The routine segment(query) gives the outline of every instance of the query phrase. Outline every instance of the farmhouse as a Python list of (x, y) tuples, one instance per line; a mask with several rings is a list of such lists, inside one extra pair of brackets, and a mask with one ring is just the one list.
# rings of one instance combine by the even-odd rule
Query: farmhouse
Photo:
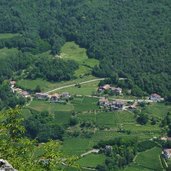
[(164, 100), (161, 96), (155, 93), (153, 95), (152, 93), (149, 99), (153, 101), (154, 102), (159, 102)]
[(72, 96), (67, 92), (63, 92), (61, 95), (61, 98), (64, 99), (68, 99)]
[(109, 104), (109, 100), (104, 97), (100, 99), (99, 100), (99, 105), (102, 106), (108, 106)]
[(111, 110), (122, 110), (124, 106), (124, 103), (121, 101), (115, 101), (111, 102), (110, 106)]
[(29, 92), (25, 91), (23, 91), (22, 90), (21, 95), (26, 98), (30, 97), (30, 96)]
[(165, 158), (168, 159), (171, 157), (171, 149), (164, 149), (163, 152)]
[(122, 110), (124, 106), (124, 102), (120, 101), (114, 101), (110, 102), (109, 100), (104, 97), (98, 100), (100, 101), (98, 103), (100, 107), (109, 108), (107, 109), (114, 110)]
[(50, 96), (49, 97), (49, 101), (53, 103), (59, 102), (60, 98), (60, 95), (58, 94), (54, 94)]
[(122, 88), (118, 87), (117, 88), (115, 87), (111, 87), (111, 91), (116, 94), (119, 95), (123, 94), (122, 93)]
[(46, 93), (36, 93), (35, 96), (37, 99), (42, 100), (47, 100), (49, 97), (50, 96)]
[(112, 87), (108, 84), (107, 84), (103, 86), (100, 86), (98, 89), (99, 93), (100, 92), (107, 90), (108, 90)]
[(16, 81), (10, 81), (10, 85), (13, 85), (13, 87), (16, 83)]

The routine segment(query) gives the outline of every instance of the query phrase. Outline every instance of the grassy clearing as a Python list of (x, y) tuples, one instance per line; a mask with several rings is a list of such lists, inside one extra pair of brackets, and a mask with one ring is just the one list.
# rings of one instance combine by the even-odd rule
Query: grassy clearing
[(89, 150), (91, 150), (92, 146), (94, 145), (92, 140), (90, 139), (82, 138), (78, 137), (74, 138), (70, 137), (66, 137), (65, 139), (64, 137), (64, 141), (63, 144), (62, 149), (61, 149), (64, 154), (69, 155), (76, 155), (78, 156)]
[(72, 103), (74, 106), (75, 111), (87, 111), (92, 110), (90, 111), (94, 110), (97, 110), (98, 108), (97, 104), (98, 100), (99, 99), (87, 97), (78, 97), (74, 99)]
[(9, 48), (2, 48), (4, 49), (0, 49), (0, 59), (4, 59), (8, 58), (13, 55), (18, 53), (18, 50), (15, 48), (7, 49)]
[[(23, 88), (24, 89), (33, 90), (38, 86), (40, 86), (42, 91), (44, 92), (49, 91), (53, 89), (68, 85), (73, 84), (75, 84), (86, 81), (97, 78), (93, 76), (85, 76), (87, 77), (79, 78), (74, 80), (66, 81), (57, 82), (55, 83), (49, 82), (45, 80), (40, 79), (32, 80), (26, 79), (18, 80), (17, 83), (18, 86)], [(64, 90), (63, 88), (62, 92)]]
[(153, 115), (154, 116), (159, 118), (163, 118), (165, 115), (166, 117), (166, 115), (170, 110), (171, 112), (171, 105), (166, 105), (163, 103), (153, 103), (151, 104), (145, 108), (145, 112)]
[(58, 112), (61, 111), (66, 112), (74, 110), (74, 106), (71, 104), (62, 104), (50, 103), (46, 101), (37, 100), (33, 100), (35, 101), (32, 101), (30, 106), (29, 107), (29, 108), (40, 112), (43, 111), (48, 111), (50, 113)]
[(78, 95), (93, 95), (91, 94), (97, 91), (97, 86), (98, 88), (99, 81), (94, 81), (96, 82), (92, 82), (81, 85), (81, 86), (80, 88), (76, 87), (72, 87), (61, 89), (63, 90), (56, 91), (59, 92), (64, 92), (64, 91), (68, 92), (73, 95), (75, 94)]
[(124, 171), (152, 171), (156, 170), (157, 171), (163, 171), (163, 167), (160, 160), (160, 155), (162, 150), (160, 148), (156, 147), (153, 148), (144, 152), (139, 153), (136, 158), (133, 164), (124, 169)]
[(17, 34), (7, 33), (3, 33), (5, 34), (0, 34), (0, 39), (9, 39), (19, 36), (21, 34)]
[(82, 75), (89, 74), (90, 74), (92, 69), (95, 65), (99, 65), (99, 61), (95, 59), (89, 58), (88, 59), (87, 53), (85, 48), (82, 48), (74, 42), (68, 42), (62, 47), (61, 52), (61, 58), (64, 59), (69, 60), (73, 60), (77, 62), (80, 65), (79, 69), (75, 72), (75, 76), (78, 77)]
[(91, 154), (89, 155), (88, 155), (82, 158), (77, 162), (80, 166), (85, 167), (90, 167), (94, 168), (98, 165), (103, 165), (105, 160), (105, 156), (101, 154), (97, 155), (98, 154)]
[(162, 150), (159, 148), (157, 147), (155, 147), (151, 149), (141, 153), (138, 155), (135, 161), (135, 163), (139, 165), (144, 167), (145, 168), (155, 170), (163, 170), (163, 167), (162, 167), (160, 159), (160, 155)]

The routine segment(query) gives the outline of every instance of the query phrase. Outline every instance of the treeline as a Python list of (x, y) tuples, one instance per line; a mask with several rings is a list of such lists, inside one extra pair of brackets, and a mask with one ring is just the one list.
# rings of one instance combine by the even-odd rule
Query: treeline
[(52, 139), (55, 140), (62, 140), (63, 138), (64, 130), (61, 126), (60, 127), (56, 121), (53, 121), (54, 119), (52, 115), (48, 115), (50, 114), (47, 112), (40, 112), (32, 111), (31, 109), (31, 116), (24, 121), (24, 125), (26, 129), (26, 134), (29, 138), (33, 139), (37, 139), (38, 142), (47, 142), (47, 141)]
[(0, 112), (3, 109), (11, 107), (9, 108), (13, 108), (17, 106), (15, 105), (24, 105), (26, 101), (23, 97), (19, 96), (18, 96), (12, 92), (10, 88), (8, 83), (4, 83), (0, 85)]
[(7, 57), (3, 58), (4, 57), (0, 58), (0, 83), (1, 83), (6, 79), (7, 79), (11, 78), (14, 74), (15, 72), (19, 72), (23, 70), (24, 69), (25, 69), (32, 63), (32, 59), (31, 55), (26, 54), (28, 53), (23, 53), (19, 51), (15, 51), (14, 53), (10, 53)]
[(42, 57), (37, 60), (36, 61), (28, 70), (29, 73), (27, 77), (30, 79), (42, 78), (47, 80), (50, 81), (56, 81), (69, 80), (73, 78), (74, 72), (78, 67), (78, 64), (73, 61), (65, 61), (61, 59), (56, 59), (44, 57)]
[(170, 0), (165, 1), (161, 0), (154, 1), (150, 0), (138, 1), (140, 0), (128, 1), (108, 0), (99, 2), (99, 0), (86, 0), (66, 0), (62, 1), (58, 0), (44, 0), (43, 2), (40, 0), (35, 1), (33, 0), (21, 2), (14, 0), (9, 1), (1, 0), (0, 5), (1, 14), (0, 15), (0, 32), (20, 33), (23, 37), (22, 50), (36, 53), (43, 51), (42, 46), (47, 47), (43, 49), (51, 49), (52, 54), (59, 53), (61, 48), (65, 41), (73, 40), (82, 46), (88, 48), (88, 56), (100, 59), (100, 65), (94, 69), (93, 74), (100, 77), (107, 77), (113, 74), (121, 72), (128, 75), (129, 77), (137, 87), (137, 88), (150, 93), (156, 92), (164, 96), (170, 94), (171, 80), (171, 46), (170, 37), (171, 33), (170, 29), (171, 20), (171, 16), (170, 12), (171, 4)]

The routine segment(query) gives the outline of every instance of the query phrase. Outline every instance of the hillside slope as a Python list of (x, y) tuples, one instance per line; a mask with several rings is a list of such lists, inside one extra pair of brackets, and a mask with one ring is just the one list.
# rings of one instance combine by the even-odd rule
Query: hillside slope
[[(171, 32), (170, 28), (171, 22), (171, 15), (170, 11), (171, 7), (171, 0), (134, 0), (130, 1), (122, 0), (58, 0), (46, 0), (42, 1), (26, 0), (22, 1), (18, 0), (1, 0), (0, 5), (0, 32), (4, 33), (8, 32), (13, 33), (21, 33), (23, 37), (12, 42), (12, 46), (17, 47), (24, 51), (29, 51), (37, 53), (46, 49), (51, 48), (53, 54), (59, 53), (62, 45), (67, 41), (74, 41), (83, 47), (88, 48), (88, 56), (100, 59), (101, 62), (99, 66), (94, 68), (94, 75), (101, 77), (110, 76), (117, 73), (120, 76), (126, 76), (143, 90), (149, 93), (156, 92), (165, 96), (170, 94), (171, 80)], [(30, 50), (34, 48), (34, 51)]]

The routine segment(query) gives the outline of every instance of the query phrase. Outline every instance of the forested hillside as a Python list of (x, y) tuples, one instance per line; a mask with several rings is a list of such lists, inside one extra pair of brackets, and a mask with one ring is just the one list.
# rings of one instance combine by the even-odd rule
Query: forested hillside
[(61, 46), (67, 41), (74, 41), (83, 47), (87, 48), (89, 57), (93, 57), (101, 60), (100, 65), (94, 68), (93, 75), (101, 77), (106, 77), (116, 74), (127, 77), (140, 87), (144, 91), (149, 93), (156, 92), (165, 96), (170, 94), (171, 84), (171, 32), (170, 28), (171, 22), (171, 1), (169, 0), (113, 0), (43, 0), (25, 0), (21, 2), (20, 0), (0, 0), (0, 33), (20, 33), (20, 36), (16, 36), (12, 40), (0, 39), (0, 47), (17, 47), (24, 52), (30, 52), (34, 54), (50, 50), (52, 54), (56, 54), (60, 52)]

